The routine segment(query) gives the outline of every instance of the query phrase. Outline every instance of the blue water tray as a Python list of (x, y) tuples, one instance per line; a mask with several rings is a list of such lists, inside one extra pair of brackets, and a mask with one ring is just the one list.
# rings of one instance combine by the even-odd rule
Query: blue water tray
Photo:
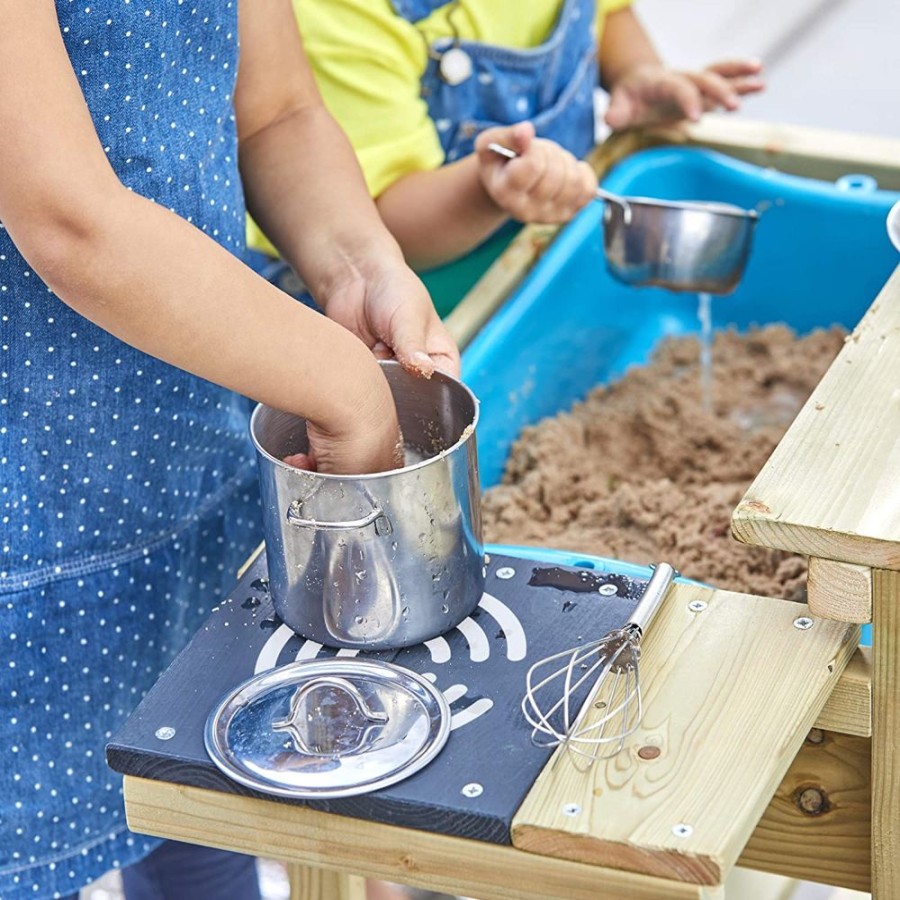
[[(463, 358), (463, 376), (483, 404), (478, 439), (482, 482), (485, 489), (499, 482), (511, 445), (524, 427), (568, 408), (598, 384), (616, 380), (631, 366), (646, 363), (658, 343), (667, 336), (698, 332), (697, 297), (656, 288), (632, 288), (615, 281), (606, 269), (602, 240), (602, 204), (592, 203), (568, 224), (508, 300), (468, 347)], [(850, 173), (835, 184), (793, 176), (747, 164), (713, 152), (682, 148), (658, 148), (635, 154), (618, 165), (603, 182), (605, 187), (617, 193), (661, 198), (721, 201), (762, 211), (745, 277), (733, 295), (712, 300), (713, 326), (742, 329), (782, 321), (800, 333), (837, 323), (851, 329), (871, 303), (899, 260), (886, 234), (885, 218), (900, 194), (879, 190), (872, 179)]]

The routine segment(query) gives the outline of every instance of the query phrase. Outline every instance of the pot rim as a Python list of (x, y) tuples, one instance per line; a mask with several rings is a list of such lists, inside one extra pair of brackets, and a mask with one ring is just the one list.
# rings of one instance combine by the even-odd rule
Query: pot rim
[[(358, 474), (340, 474), (313, 472), (291, 466), (269, 453), (257, 439), (255, 425), (258, 416), (266, 409), (278, 409), (259, 402), (251, 415), (249, 428), (251, 439), (257, 452), (266, 459), (285, 471), (303, 476), (339, 481), (351, 480), (356, 481), (369, 481), (416, 471), (450, 455), (474, 438), (480, 416), (480, 401), (470, 388), (461, 380), (439, 369), (435, 369), (432, 379), (437, 376), (462, 388), (473, 402), (474, 414), (472, 421), (464, 429), (459, 439), (451, 446), (419, 462), (396, 469), (376, 473)], [(397, 360), (379, 360), (381, 368), (402, 367)]]

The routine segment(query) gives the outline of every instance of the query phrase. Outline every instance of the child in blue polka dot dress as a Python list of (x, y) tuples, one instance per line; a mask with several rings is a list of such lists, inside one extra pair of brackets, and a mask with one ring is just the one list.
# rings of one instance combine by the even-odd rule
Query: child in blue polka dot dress
[[(296, 34), (289, 0), (245, 3), (238, 18), (235, 0), (0, 1), (0, 430), (0, 898), (66, 897), (108, 869), (136, 863), (159, 843), (128, 831), (118, 781), (104, 764), (104, 745), (203, 619), (260, 537), (255, 467), (247, 430), (248, 396), (309, 419), (313, 466), (335, 473), (381, 471), (395, 465), (399, 434), (394, 404), (375, 357), (391, 355), (425, 375), (435, 367), (458, 371), (458, 354), (370, 200), (350, 146), (321, 103)], [(310, 288), (324, 316), (290, 299), (234, 258), (243, 251), (245, 202), (249, 207)], [(194, 898), (240, 896), (237, 876), (227, 869), (228, 887), (184, 888)], [(134, 875), (125, 878), (130, 897), (146, 896)]]

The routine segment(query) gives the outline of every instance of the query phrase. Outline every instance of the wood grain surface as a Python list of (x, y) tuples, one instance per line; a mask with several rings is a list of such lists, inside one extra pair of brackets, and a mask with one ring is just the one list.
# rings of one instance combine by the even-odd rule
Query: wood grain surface
[[(513, 845), (528, 851), (701, 884), (720, 884), (740, 854), (857, 645), (859, 628), (822, 619), (806, 630), (794, 626), (809, 610), (798, 603), (675, 584), (648, 632), (641, 660), (645, 700), (642, 725), (620, 754), (583, 772), (563, 747), (543, 771), (513, 820)], [(700, 598), (709, 604), (703, 612), (691, 612), (688, 603)]]
[(886, 569), (900, 569), (900, 338), (900, 269), (895, 271), (743, 498), (732, 518), (733, 535), (747, 543), (778, 548), (811, 556)]

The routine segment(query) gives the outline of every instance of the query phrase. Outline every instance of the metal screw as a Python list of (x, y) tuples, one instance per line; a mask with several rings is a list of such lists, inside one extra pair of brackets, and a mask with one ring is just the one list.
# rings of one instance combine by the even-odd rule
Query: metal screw
[(571, 803), (563, 805), (562, 809), (563, 813), (568, 816), (577, 816), (581, 812), (581, 808), (578, 804)]
[(705, 610), (708, 605), (706, 601), (700, 600), (692, 600), (688, 605), (688, 609), (692, 612), (701, 612)]
[(598, 592), (602, 595), (606, 596), (610, 596), (617, 593), (617, 589), (616, 585), (612, 584), (603, 584), (598, 588)]
[(155, 732), (155, 737), (160, 740), (167, 741), (173, 738), (176, 733), (176, 728), (169, 726), (164, 726), (159, 728)]
[(479, 796), (483, 793), (484, 789), (482, 785), (478, 783), (468, 783), (462, 788), (461, 793), (468, 798), (474, 798)]
[(814, 623), (814, 620), (808, 617), (800, 617), (795, 619), (793, 623), (794, 627), (800, 630), (807, 630), (813, 627)]
[(508, 580), (514, 577), (515, 573), (515, 569), (508, 567), (500, 567), (496, 573), (496, 577), (503, 580)]
[(679, 823), (672, 827), (672, 834), (680, 838), (688, 838), (693, 832), (693, 828), (691, 825), (684, 823)]

